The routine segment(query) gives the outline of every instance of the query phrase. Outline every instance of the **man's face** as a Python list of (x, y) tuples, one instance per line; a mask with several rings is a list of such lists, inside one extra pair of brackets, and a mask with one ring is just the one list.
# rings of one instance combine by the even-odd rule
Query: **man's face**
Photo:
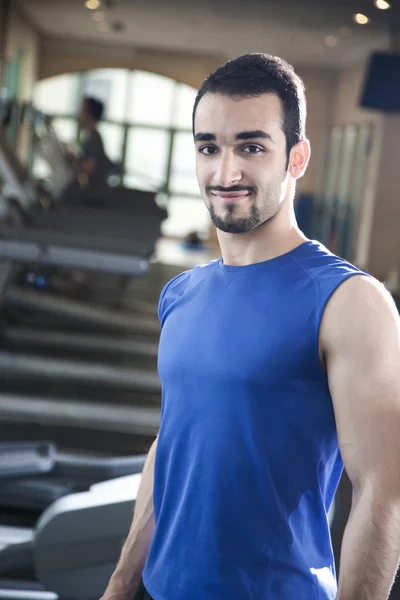
[(220, 94), (207, 94), (199, 101), (195, 118), (196, 172), (203, 199), (217, 228), (228, 233), (243, 233), (252, 230), (266, 222), (277, 214), (285, 196), (288, 179), (287, 168), (286, 140), (282, 128), (282, 110), (280, 98), (273, 94), (266, 94), (256, 97), (237, 100)]

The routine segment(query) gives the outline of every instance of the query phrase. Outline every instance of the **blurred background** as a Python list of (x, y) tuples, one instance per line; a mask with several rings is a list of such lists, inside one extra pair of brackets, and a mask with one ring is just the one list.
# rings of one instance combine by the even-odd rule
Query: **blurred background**
[[(205, 77), (226, 60), (248, 52), (266, 52), (287, 59), (305, 81), (308, 105), (307, 131), (313, 154), (306, 175), (298, 182), (295, 204), (300, 227), (310, 237), (382, 280), (398, 300), (400, 252), (400, 166), (400, 4), (395, 0), (253, 0), (241, 1), (147, 0), (1, 0), (0, 5), (0, 583), (0, 598), (91, 600), (100, 596), (112, 571), (128, 527), (144, 457), (158, 430), (161, 393), (157, 372), (158, 323), (157, 306), (160, 290), (170, 278), (194, 265), (220, 256), (215, 232), (199, 194), (194, 167), (191, 115), (195, 95)], [(351, 501), (351, 489), (345, 474), (329, 516), (338, 568), (340, 544)], [(103, 106), (100, 119), (88, 107), (88, 96)], [(101, 164), (102, 181), (98, 182), (92, 169)], [(397, 585), (390, 598), (400, 599)]]

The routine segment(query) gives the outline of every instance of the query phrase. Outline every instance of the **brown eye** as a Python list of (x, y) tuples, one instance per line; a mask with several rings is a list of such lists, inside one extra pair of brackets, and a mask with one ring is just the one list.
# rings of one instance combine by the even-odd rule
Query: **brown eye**
[(263, 150), (261, 147), (254, 145), (248, 145), (243, 148), (243, 150), (244, 152), (252, 154), (256, 154), (264, 151)]
[(199, 149), (199, 152), (206, 155), (215, 154), (217, 150), (215, 147), (211, 146), (204, 146)]

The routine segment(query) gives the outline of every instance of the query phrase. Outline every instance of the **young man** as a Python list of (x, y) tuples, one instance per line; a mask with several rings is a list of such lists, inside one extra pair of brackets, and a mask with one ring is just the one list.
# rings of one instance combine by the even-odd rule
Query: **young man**
[[(161, 428), (149, 454), (136, 507), (132, 527), (104, 599), (151, 598), (161, 600), (386, 600), (393, 581), (400, 556), (400, 333), (397, 309), (382, 285), (304, 236), (295, 223), (293, 204), (296, 180), (305, 173), (311, 151), (305, 135), (306, 111), (303, 84), (285, 61), (256, 53), (228, 62), (205, 80), (195, 103), (193, 123), (199, 186), (217, 231), (223, 258), (185, 273), (170, 281), (161, 294), (159, 312), (162, 328), (159, 355), (159, 370), (163, 388)], [(344, 464), (353, 484), (353, 507), (343, 540), (338, 591), (327, 516)]]
[(105, 152), (102, 138), (98, 130), (98, 124), (103, 114), (104, 106), (102, 102), (92, 97), (85, 97), (82, 102), (80, 109), (79, 118), (80, 127), (84, 131), (85, 136), (81, 145), (81, 152), (79, 156), (70, 155), (74, 168), (77, 171), (79, 182), (89, 189), (97, 188), (105, 184), (107, 169), (109, 162)]

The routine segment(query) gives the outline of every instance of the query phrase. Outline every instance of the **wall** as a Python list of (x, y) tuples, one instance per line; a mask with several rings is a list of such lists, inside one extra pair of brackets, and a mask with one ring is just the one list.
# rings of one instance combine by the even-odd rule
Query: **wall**
[(376, 261), (376, 248), (372, 249), (371, 242), (374, 235), (375, 223), (375, 212), (379, 210), (380, 182), (381, 178), (380, 165), (383, 149), (382, 145), (383, 139), (383, 116), (376, 111), (367, 110), (359, 106), (359, 101), (361, 96), (368, 63), (367, 59), (344, 70), (337, 75), (336, 90), (332, 115), (332, 125), (342, 125), (351, 124), (356, 125), (368, 123), (373, 125), (373, 131), (364, 184), (364, 191), (356, 225), (356, 232), (354, 262), (361, 268), (378, 275), (375, 269)]
[(393, 267), (400, 268), (400, 205), (398, 201), (398, 191), (400, 187), (400, 171), (398, 165), (398, 158), (400, 150), (400, 117), (386, 115), (380, 112), (362, 109), (357, 106), (362, 87), (367, 65), (367, 60), (343, 73), (338, 80), (338, 88), (332, 122), (336, 124), (369, 122), (374, 124), (374, 135), (368, 171), (365, 182), (365, 192), (359, 222), (359, 230), (355, 263), (381, 280), (385, 280)]
[(330, 71), (326, 69), (297, 69), (299, 76), (303, 79), (306, 89), (306, 93), (308, 112), (306, 133), (311, 145), (311, 159), (307, 170), (303, 178), (297, 181), (297, 196), (305, 192), (314, 192), (316, 188), (319, 165), (319, 161), (322, 151), (322, 147), (324, 135), (330, 124), (333, 107), (333, 99), (336, 80), (336, 75), (334, 71)]
[(128, 48), (90, 44), (45, 38), (43, 42), (39, 75), (39, 79), (69, 72), (74, 72), (100, 68), (123, 68), (136, 69), (153, 72), (169, 77), (197, 88), (200, 86), (205, 77), (223, 61), (217, 58), (188, 52), (184, 53), (162, 52), (147, 50), (132, 50)]
[(5, 56), (6, 52), (6, 42), (8, 26), (10, 12), (11, 6), (11, 0), (2, 0), (0, 3), (0, 88), (3, 79), (4, 69)]
[(369, 270), (381, 280), (385, 280), (392, 268), (400, 269), (400, 204), (398, 199), (400, 186), (400, 172), (398, 159), (400, 151), (400, 116), (387, 116), (383, 118), (381, 149), (377, 170), (379, 175), (377, 179), (375, 204), (371, 220), (371, 233), (369, 243), (369, 257), (368, 264)]
[(38, 73), (40, 45), (40, 35), (22, 14), (14, 7), (11, 11), (7, 35), (5, 52), (7, 60), (12, 60), (18, 53), (22, 53), (22, 68), (20, 81), (19, 98), (22, 100), (30, 100), (37, 77)]
[[(21, 101), (29, 101), (31, 100), (38, 73), (40, 54), (40, 35), (34, 27), (18, 9), (12, 4), (8, 20), (5, 43), (5, 57), (7, 62), (15, 61), (20, 57), (19, 77), (14, 80), (17, 82), (17, 98)], [(26, 163), (29, 157), (30, 139), (29, 127), (27, 125), (19, 128), (16, 144), (16, 150), (19, 157), (22, 161)]]
[(359, 107), (359, 101), (368, 62), (366, 60), (344, 70), (337, 75), (336, 84), (336, 91), (333, 108), (332, 119), (332, 124), (342, 125), (345, 124), (356, 124), (368, 122), (379, 122), (382, 117), (374, 111), (370, 111)]

